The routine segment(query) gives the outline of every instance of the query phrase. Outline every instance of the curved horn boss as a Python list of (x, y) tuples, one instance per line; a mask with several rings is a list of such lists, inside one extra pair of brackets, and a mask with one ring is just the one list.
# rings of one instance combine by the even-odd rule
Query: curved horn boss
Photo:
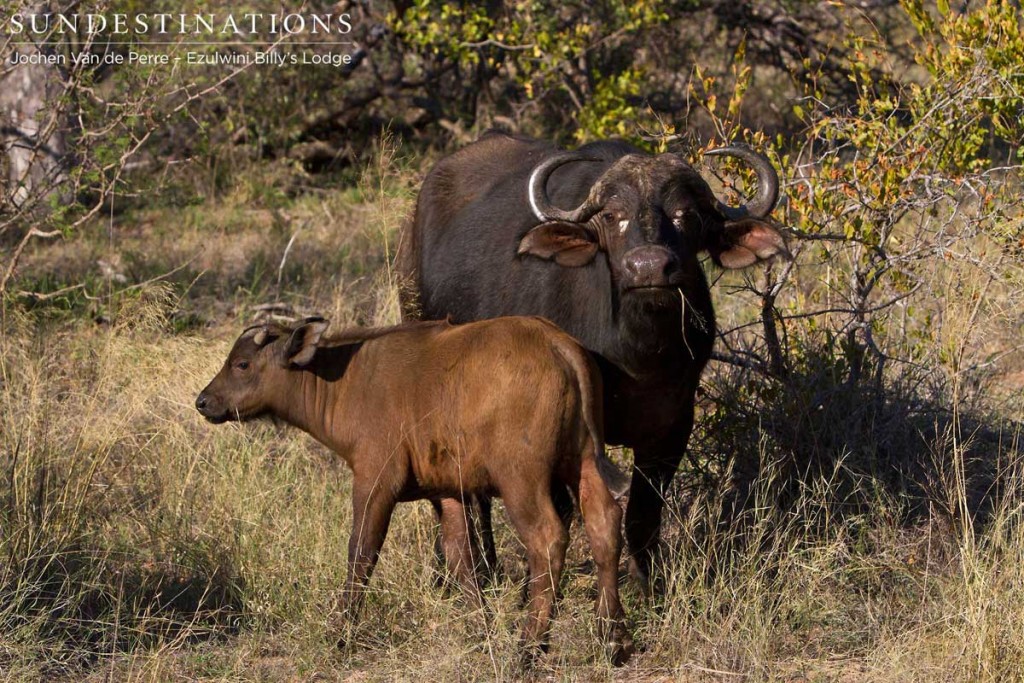
[(528, 182), (530, 206), (535, 216), (541, 221), (564, 221), (576, 223), (587, 220), (596, 212), (597, 208), (593, 206), (589, 198), (577, 208), (570, 211), (563, 210), (553, 206), (547, 194), (546, 186), (548, 180), (554, 171), (567, 163), (579, 161), (599, 161), (597, 159), (574, 152), (567, 152), (552, 156), (536, 166), (532, 172)]
[(745, 145), (735, 144), (707, 151), (706, 156), (727, 156), (737, 158), (749, 165), (756, 172), (758, 193), (748, 202), (737, 207), (729, 206), (719, 200), (717, 208), (727, 219), (737, 219), (746, 217), (765, 218), (774, 208), (779, 198), (779, 179), (776, 171), (767, 157)]

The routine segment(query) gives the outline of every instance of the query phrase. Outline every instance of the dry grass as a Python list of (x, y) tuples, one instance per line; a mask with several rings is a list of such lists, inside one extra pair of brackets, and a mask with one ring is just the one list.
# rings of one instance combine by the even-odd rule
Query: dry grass
[[(131, 279), (145, 279), (188, 262), (169, 279), (95, 301), (66, 298), (58, 306), (4, 309), (0, 363), (0, 680), (19, 680), (515, 680), (520, 586), (525, 573), (518, 543), (498, 516), (502, 576), (488, 591), (488, 613), (472, 612), (458, 596), (437, 588), (432, 552), (434, 524), (426, 504), (400, 505), (351, 647), (336, 652), (325, 630), (326, 606), (343, 581), (350, 476), (328, 451), (300, 433), (268, 424), (214, 427), (202, 421), (191, 406), (196, 393), (215, 372), (253, 304), (280, 299), (299, 309), (325, 312), (338, 322), (388, 322), (398, 315), (390, 264), (395, 228), (408, 210), (415, 174), (390, 172), (396, 161), (386, 147), (358, 189), (333, 196), (299, 198), (281, 208), (243, 208), (235, 199), (178, 212), (137, 212), (30, 259), (27, 280), (93, 281), (92, 295), (114, 290), (95, 261), (136, 269)], [(1005, 287), (981, 319), (971, 277), (946, 266), (936, 271), (936, 288), (950, 292), (932, 341), (943, 356), (926, 360), (946, 375), (951, 419), (916, 433), (937, 465), (918, 500), (862, 471), (857, 462), (890, 436), (876, 428), (872, 439), (846, 432), (852, 423), (833, 423), (830, 438), (817, 441), (825, 464), (811, 476), (793, 477), (771, 422), (744, 424), (738, 437), (758, 447), (752, 501), (738, 516), (722, 512), (729, 488), (700, 490), (687, 507), (674, 498), (667, 524), (668, 578), (665, 598), (646, 604), (627, 581), (624, 600), (643, 651), (622, 670), (609, 669), (594, 636), (587, 547), (575, 527), (562, 605), (539, 677), (553, 680), (836, 681), (1024, 680), (1024, 475), (1013, 397), (979, 417), (989, 390), (964, 374), (968, 357), (1002, 352), (1020, 299)], [(982, 519), (969, 463), (980, 457), (994, 463)], [(706, 452), (725, 447), (735, 435), (704, 433), (698, 442)], [(723, 316), (754, 315), (735, 302), (723, 301)], [(711, 390), (729, 378), (721, 367), (708, 377)]]

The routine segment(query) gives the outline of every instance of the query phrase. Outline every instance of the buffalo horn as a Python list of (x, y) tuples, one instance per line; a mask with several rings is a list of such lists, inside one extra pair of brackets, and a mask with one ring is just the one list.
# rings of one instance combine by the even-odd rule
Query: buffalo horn
[(768, 159), (748, 146), (739, 144), (734, 144), (728, 146), (707, 151), (706, 155), (715, 156), (729, 156), (737, 158), (751, 166), (756, 173), (758, 190), (757, 195), (748, 202), (737, 207), (731, 207), (719, 201), (717, 208), (728, 218), (735, 219), (746, 217), (764, 218), (771, 212), (778, 200), (779, 190), (779, 179), (776, 171)]
[(577, 161), (599, 161), (573, 152), (563, 152), (547, 159), (536, 166), (532, 172), (528, 184), (530, 205), (533, 212), (540, 221), (548, 221), (557, 220), (571, 222), (580, 222), (589, 218), (593, 213), (589, 199), (574, 210), (568, 211), (553, 206), (547, 194), (546, 185), (549, 178), (556, 169), (567, 163)]

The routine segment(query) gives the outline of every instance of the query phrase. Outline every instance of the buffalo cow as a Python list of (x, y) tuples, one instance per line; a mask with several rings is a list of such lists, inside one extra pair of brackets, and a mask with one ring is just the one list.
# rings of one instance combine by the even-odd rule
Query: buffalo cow
[(743, 268), (788, 252), (781, 234), (766, 219), (778, 199), (778, 176), (766, 158), (744, 146), (729, 146), (708, 153), (736, 157), (755, 170), (759, 191), (749, 203), (734, 208), (719, 201), (697, 171), (675, 154), (651, 155), (621, 141), (594, 142), (567, 153), (544, 141), (494, 132), (437, 163), (425, 179), (411, 224), (406, 227), (397, 261), (405, 283), (402, 312), (407, 318), (450, 319), (463, 322), (507, 315), (535, 315), (547, 318), (579, 340), (596, 357), (604, 378), (606, 439), (634, 450), (634, 468), (626, 514), (626, 537), (633, 573), (647, 586), (658, 542), (665, 491), (685, 451), (694, 419), (694, 398), (702, 370), (710, 357), (716, 329), (709, 287), (699, 258), (706, 253), (721, 268)]

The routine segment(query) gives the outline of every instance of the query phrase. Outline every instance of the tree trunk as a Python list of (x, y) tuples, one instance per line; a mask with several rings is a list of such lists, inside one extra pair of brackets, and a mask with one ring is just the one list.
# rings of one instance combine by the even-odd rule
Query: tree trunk
[(63, 99), (66, 69), (54, 64), (12, 64), (15, 55), (55, 55), (53, 48), (43, 44), (45, 36), (33, 36), (28, 30), (31, 15), (44, 14), (49, 11), (49, 3), (39, 3), (24, 13), (26, 32), (12, 37), (12, 42), (36, 40), (38, 45), (12, 45), (6, 51), (4, 68), (0, 75), (0, 152), (6, 159), (6, 185), (3, 200), (17, 209), (37, 202), (44, 205), (46, 200), (55, 195), (61, 203), (70, 200), (67, 184), (68, 167), (67, 138), (69, 127), (67, 111), (68, 103)]

